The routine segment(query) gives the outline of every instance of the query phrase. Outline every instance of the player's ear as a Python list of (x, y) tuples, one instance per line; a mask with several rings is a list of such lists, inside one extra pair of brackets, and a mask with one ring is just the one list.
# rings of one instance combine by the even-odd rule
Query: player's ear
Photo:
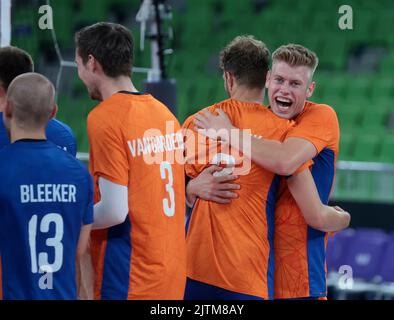
[(229, 82), (230, 78), (231, 77), (229, 72), (228, 71), (224, 71), (223, 76), (225, 81), (228, 82)]
[(55, 118), (56, 115), (58, 111), (58, 107), (57, 104), (55, 104), (50, 116), (50, 119)]
[(309, 85), (307, 89), (307, 98), (310, 98), (313, 94), (315, 87), (315, 83), (313, 80)]
[(97, 64), (98, 62), (93, 55), (89, 54), (88, 56), (88, 60), (86, 64), (89, 70), (90, 70), (94, 72), (97, 68)]
[(269, 69), (266, 75), (266, 77), (265, 88), (269, 89), (268, 88), (271, 75), (271, 73)]
[(232, 90), (233, 86), (234, 88), (235, 79), (232, 73), (228, 72), (227, 73), (227, 82), (230, 90), (231, 89)]

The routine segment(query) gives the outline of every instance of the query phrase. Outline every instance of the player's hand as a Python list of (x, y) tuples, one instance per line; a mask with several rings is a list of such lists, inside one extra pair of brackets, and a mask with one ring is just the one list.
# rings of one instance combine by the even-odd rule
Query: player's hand
[(188, 202), (189, 204), (194, 203), (196, 197), (204, 200), (211, 201), (221, 204), (226, 204), (230, 203), (232, 199), (238, 198), (238, 194), (232, 191), (240, 189), (240, 185), (232, 182), (238, 178), (238, 176), (232, 175), (227, 175), (215, 176), (214, 173), (222, 170), (224, 168), (214, 165), (213, 165), (203, 170), (196, 178), (190, 180), (187, 186), (186, 191)]
[(218, 115), (214, 115), (214, 114), (208, 111), (203, 111), (205, 112), (200, 113), (194, 118), (194, 122), (195, 126), (200, 134), (207, 136), (210, 138), (215, 139), (221, 138), (223, 140), (228, 141), (231, 135), (231, 130), (236, 129), (232, 124), (227, 114), (221, 109), (217, 109), (216, 111)]
[(334, 206), (334, 208), (338, 211), (343, 212), (347, 212), (345, 210), (338, 206)]
[(351, 218), (350, 213), (346, 211), (340, 207), (338, 206), (334, 206), (333, 208), (339, 213), (342, 215), (344, 223), (344, 227), (343, 229), (347, 228), (349, 226)]

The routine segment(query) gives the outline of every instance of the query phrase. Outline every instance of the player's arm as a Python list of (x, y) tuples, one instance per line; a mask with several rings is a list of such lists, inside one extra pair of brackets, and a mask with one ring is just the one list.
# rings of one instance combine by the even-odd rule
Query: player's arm
[[(314, 145), (305, 139), (299, 138), (290, 138), (283, 142), (265, 139), (259, 139), (233, 126), (230, 120), (224, 111), (217, 109), (217, 116), (207, 111), (197, 115), (194, 121), (197, 128), (207, 130), (200, 132), (216, 140), (219, 134), (221, 139), (226, 141), (233, 147), (238, 149), (260, 166), (268, 170), (277, 174), (287, 176), (293, 174), (302, 164), (311, 159), (316, 155), (317, 151)], [(252, 143), (245, 143), (249, 141)]]
[(89, 225), (83, 225), (81, 228), (80, 234), (78, 242), (77, 251), (77, 257), (81, 257), (86, 251), (88, 247), (89, 241), (90, 233), (92, 229), (92, 224), (87, 224)]
[(325, 232), (335, 232), (343, 229), (349, 226), (350, 220), (350, 214), (339, 207), (331, 207), (323, 204), (320, 199), (316, 186), (311, 173), (307, 168), (306, 170), (287, 179), (288, 188), (296, 201), (304, 217), (307, 224), (313, 228)]
[(127, 216), (129, 210), (128, 207), (128, 189), (127, 187), (110, 181), (102, 177), (99, 177), (99, 188), (101, 196), (101, 200), (94, 205), (94, 218), (93, 229), (101, 229), (108, 228), (112, 226), (120, 224), (124, 222)]
[(231, 202), (231, 199), (234, 199), (238, 197), (237, 193), (233, 192), (233, 190), (240, 190), (240, 185), (232, 182), (239, 177), (234, 175), (214, 176), (214, 172), (220, 171), (224, 168), (218, 166), (212, 165), (203, 170), (198, 176), (189, 181), (186, 187), (186, 200), (189, 207), (193, 206), (197, 198), (222, 204), (227, 204)]
[(90, 250), (88, 249), (84, 254), (77, 259), (77, 276), (78, 300), (93, 300), (94, 296), (94, 270), (91, 258)]
[(94, 275), (90, 253), (89, 242), (94, 217), (93, 208), (93, 182), (92, 178), (86, 170), (88, 190), (87, 194), (84, 198), (86, 205), (81, 209), (83, 218), (77, 248), (76, 263), (78, 299), (93, 299)]
[[(90, 234), (92, 227), (92, 224), (84, 225), (81, 228), (80, 234), (77, 247), (76, 266), (77, 283), (78, 293), (78, 299), (92, 299), (91, 295), (88, 295), (89, 289), (92, 289), (93, 285), (93, 281), (87, 282), (87, 280), (94, 274), (91, 272), (87, 273), (86, 270), (90, 267), (91, 261), (86, 259), (87, 255), (87, 251), (89, 243)], [(86, 284), (89, 283), (89, 285)]]

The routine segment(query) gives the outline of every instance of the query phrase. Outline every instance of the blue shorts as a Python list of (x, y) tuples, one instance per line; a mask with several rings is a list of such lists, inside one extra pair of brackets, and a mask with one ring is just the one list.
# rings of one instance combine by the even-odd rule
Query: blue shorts
[(255, 296), (234, 292), (227, 290), (211, 285), (207, 284), (187, 278), (185, 293), (184, 299), (187, 300), (264, 300), (263, 298)]

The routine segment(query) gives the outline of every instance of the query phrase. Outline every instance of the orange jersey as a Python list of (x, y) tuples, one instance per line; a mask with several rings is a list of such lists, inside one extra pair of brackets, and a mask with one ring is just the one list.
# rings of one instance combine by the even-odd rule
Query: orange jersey
[(90, 168), (95, 184), (95, 203), (101, 199), (98, 184), (98, 178), (102, 177), (115, 183), (128, 187), (128, 201), (129, 213), (124, 223), (104, 230), (93, 231), (91, 239), (92, 258), (95, 271), (95, 299), (182, 299), (186, 280), (185, 221), (185, 195), (184, 166), (175, 160), (177, 158), (183, 160), (183, 138), (178, 121), (166, 107), (150, 95), (119, 92), (106, 99), (91, 111), (88, 117), (88, 133), (90, 145)]
[[(290, 298), (321, 297), (326, 296), (326, 273), (325, 260), (326, 234), (307, 226), (303, 216), (294, 199), (291, 195), (284, 180), (281, 183), (275, 215), (275, 298), (286, 299)], [(289, 131), (286, 138), (295, 137), (304, 139), (312, 143), (317, 150), (317, 154), (313, 161), (312, 174), (322, 202), (327, 205), (334, 180), (339, 141), (339, 126), (335, 111), (326, 105), (307, 102), (303, 111), (295, 120), (297, 125)]]
[[(252, 162), (248, 163), (244, 157), (235, 150), (229, 149), (229, 154), (234, 157), (236, 163), (242, 158), (243, 166), (239, 173), (233, 172), (239, 176), (238, 182), (242, 188), (237, 192), (239, 197), (227, 205), (219, 204), (198, 199), (193, 208), (187, 234), (187, 276), (194, 280), (235, 292), (256, 296), (266, 299), (272, 298), (273, 288), (273, 244), (275, 197), (279, 179), (275, 174), (263, 169)], [(210, 112), (218, 108), (226, 112), (235, 126), (242, 129), (250, 129), (252, 134), (269, 139), (282, 140), (286, 132), (292, 125), (292, 121), (278, 118), (264, 106), (256, 103), (248, 103), (229, 99), (207, 108)], [(197, 176), (215, 157), (215, 152), (228, 153), (223, 145), (217, 148), (211, 144), (212, 140), (200, 139), (198, 134), (194, 133), (195, 137), (186, 135), (186, 153), (188, 162), (185, 167), (187, 174), (192, 177)], [(192, 156), (203, 153), (210, 156), (206, 163), (190, 163), (197, 158)], [(183, 125), (184, 129), (194, 129), (193, 116), (188, 118)], [(190, 154), (190, 148), (197, 148), (196, 144), (201, 146)]]

